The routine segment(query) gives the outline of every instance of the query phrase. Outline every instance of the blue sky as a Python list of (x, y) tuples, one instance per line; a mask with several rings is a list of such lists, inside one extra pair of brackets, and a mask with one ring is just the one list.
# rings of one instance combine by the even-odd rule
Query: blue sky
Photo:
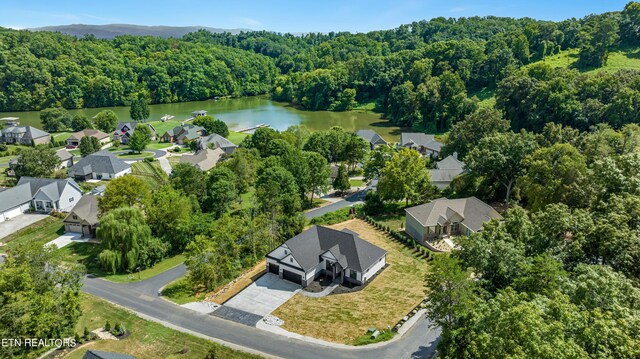
[(629, 0), (430, 0), (318, 0), (314, 1), (300, 0), (295, 1), (273, 0), (254, 1), (242, 0), (209, 1), (203, 0), (154, 0), (150, 1), (132, 0), (65, 0), (61, 1), (41, 0), (0, 0), (0, 26), (22, 28), (79, 23), (96, 24), (123, 23), (145, 25), (165, 25), (178, 26), (197, 25), (221, 28), (244, 28), (285, 32), (317, 32), (340, 31), (363, 32), (374, 30), (394, 28), (401, 24), (440, 16), (449, 17), (482, 16), (489, 15), (519, 17), (529, 17), (547, 20), (557, 20), (622, 9)]

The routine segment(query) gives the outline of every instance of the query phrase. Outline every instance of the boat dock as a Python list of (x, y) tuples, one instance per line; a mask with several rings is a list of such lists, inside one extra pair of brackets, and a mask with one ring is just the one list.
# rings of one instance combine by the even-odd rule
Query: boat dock
[(236, 130), (236, 132), (247, 132), (260, 128), (266, 127), (270, 127), (270, 125), (268, 124), (262, 123), (260, 124), (255, 126), (242, 129)]

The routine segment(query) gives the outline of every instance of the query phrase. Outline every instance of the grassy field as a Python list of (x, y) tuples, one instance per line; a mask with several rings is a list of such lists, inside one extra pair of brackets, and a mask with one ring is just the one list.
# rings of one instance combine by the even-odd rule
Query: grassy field
[(144, 158), (151, 157), (155, 154), (152, 152), (145, 152), (137, 153), (132, 151), (124, 153), (118, 154), (115, 156), (122, 159), (140, 158)]
[(166, 271), (184, 262), (184, 255), (176, 255), (176, 256), (167, 258), (158, 263), (152, 267), (141, 271), (140, 273), (126, 274), (107, 275), (102, 278), (106, 279), (116, 282), (121, 282), (128, 283), (135, 282), (147, 279), (154, 276)]
[(19, 245), (25, 243), (34, 242), (43, 245), (50, 241), (55, 239), (64, 233), (63, 219), (51, 216), (41, 220), (6, 237), (0, 240), (5, 243), (4, 249), (14, 249)]
[[(617, 71), (623, 69), (633, 69), (640, 70), (640, 48), (618, 48), (609, 53), (607, 64), (601, 68), (585, 69), (579, 69), (579, 71), (587, 73), (592, 72), (598, 72), (602, 71), (611, 72)], [(566, 68), (573, 67), (578, 59), (579, 50), (576, 49), (562, 51), (557, 55), (550, 56), (539, 62), (545, 63), (553, 67), (561, 67)]]
[(51, 135), (54, 137), (55, 141), (65, 141), (71, 136), (72, 132), (58, 132), (60, 133), (55, 133)]
[(228, 137), (227, 138), (229, 141), (237, 145), (239, 145), (242, 141), (242, 140), (248, 136), (250, 135), (246, 133), (234, 132), (236, 131), (230, 131), (230, 133)]
[(146, 359), (167, 358), (171, 359), (182, 358), (204, 358), (211, 348), (216, 348), (216, 358), (260, 358), (257, 356), (234, 350), (206, 340), (168, 328), (154, 322), (147, 321), (126, 310), (90, 295), (84, 293), (81, 305), (83, 313), (76, 327), (76, 331), (81, 334), (85, 327), (92, 330), (102, 327), (108, 319), (112, 325), (116, 323), (122, 323), (131, 334), (125, 339), (116, 341), (112, 340), (106, 340), (96, 341), (85, 345), (68, 354), (65, 358), (70, 359), (81, 359), (86, 351), (91, 349), (132, 355), (139, 359)]
[(146, 148), (148, 149), (152, 149), (156, 150), (163, 149), (170, 147), (174, 145), (173, 143), (163, 142), (152, 142), (148, 144)]
[(166, 174), (161, 168), (159, 162), (155, 161), (151, 162), (143, 162), (136, 162), (132, 164), (132, 174), (144, 180), (153, 189), (157, 188), (167, 182), (168, 178)]
[(205, 294), (203, 293), (198, 294), (194, 293), (193, 287), (187, 278), (183, 277), (167, 285), (162, 291), (162, 296), (180, 305), (204, 299)]
[(364, 181), (360, 179), (350, 179), (350, 183), (352, 187), (360, 187), (364, 185)]
[(283, 328), (290, 331), (334, 342), (352, 344), (359, 343), (369, 327), (383, 329), (392, 326), (425, 298), (424, 279), (429, 267), (425, 261), (416, 257), (405, 247), (390, 240), (387, 236), (360, 220), (351, 220), (330, 226), (335, 229), (349, 228), (357, 233), (364, 239), (387, 250), (387, 261), (388, 267), (383, 270), (361, 291), (337, 295), (331, 295), (321, 298), (310, 298), (297, 294), (272, 314), (284, 320)]

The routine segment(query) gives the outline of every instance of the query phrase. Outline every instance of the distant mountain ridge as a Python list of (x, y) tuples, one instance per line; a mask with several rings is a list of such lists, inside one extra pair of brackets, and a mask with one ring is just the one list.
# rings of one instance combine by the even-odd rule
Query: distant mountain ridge
[(215, 28), (203, 26), (150, 26), (126, 24), (90, 25), (82, 24), (72, 24), (70, 25), (50, 26), (27, 29), (31, 31), (46, 31), (59, 32), (78, 37), (82, 37), (87, 34), (93, 34), (96, 38), (107, 39), (111, 39), (117, 36), (123, 35), (146, 36), (150, 36), (167, 38), (170, 37), (179, 38), (188, 33), (197, 31), (200, 29), (204, 29), (214, 33), (228, 32), (236, 35), (242, 31), (253, 31), (250, 29), (229, 29)]

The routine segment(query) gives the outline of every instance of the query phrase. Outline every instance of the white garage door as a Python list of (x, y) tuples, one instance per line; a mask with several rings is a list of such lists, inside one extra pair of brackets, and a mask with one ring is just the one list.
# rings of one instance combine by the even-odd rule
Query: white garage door
[(20, 207), (16, 207), (16, 208), (8, 210), (9, 211), (4, 212), (2, 217), (4, 221), (5, 220), (11, 219), (20, 215), (23, 213)]
[(82, 233), (82, 226), (77, 224), (69, 224), (69, 232), (80, 233)]

